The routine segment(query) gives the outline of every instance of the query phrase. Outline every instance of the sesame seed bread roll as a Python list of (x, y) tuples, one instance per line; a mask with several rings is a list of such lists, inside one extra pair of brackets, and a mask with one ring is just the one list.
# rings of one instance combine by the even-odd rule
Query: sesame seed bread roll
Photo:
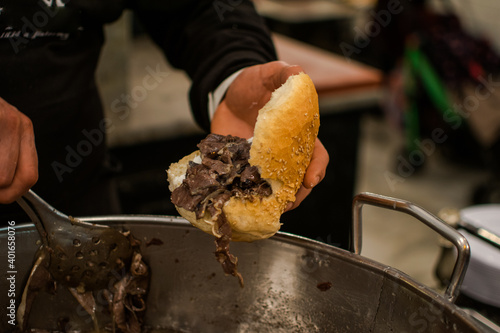
[[(250, 196), (233, 195), (222, 205), (222, 210), (231, 228), (231, 241), (253, 241), (271, 237), (281, 228), (280, 218), (288, 203), (295, 201), (295, 195), (302, 183), (307, 168), (311, 160), (320, 124), (317, 93), (310, 77), (303, 73), (292, 76), (280, 87), (273, 92), (269, 101), (259, 112), (250, 149), (248, 162), (251, 167), (256, 167), (261, 177), (272, 188), (272, 194), (265, 196)], [(200, 151), (196, 151), (170, 166), (168, 173), (169, 188), (172, 192), (182, 184), (189, 166), (189, 162), (201, 163)], [(212, 235), (219, 236), (217, 229), (214, 225), (216, 216), (211, 216), (208, 210), (201, 218), (196, 216), (195, 212), (176, 205), (178, 212), (198, 228)]]

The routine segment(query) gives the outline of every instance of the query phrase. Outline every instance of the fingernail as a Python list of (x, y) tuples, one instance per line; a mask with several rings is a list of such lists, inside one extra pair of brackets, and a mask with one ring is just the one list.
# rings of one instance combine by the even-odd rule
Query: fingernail
[(310, 186), (310, 188), (312, 188), (319, 184), (319, 183), (321, 179), (319, 176), (317, 176), (314, 181), (309, 184)]
[(286, 211), (290, 210), (293, 206), (293, 203), (291, 202), (287, 204), (285, 211)]

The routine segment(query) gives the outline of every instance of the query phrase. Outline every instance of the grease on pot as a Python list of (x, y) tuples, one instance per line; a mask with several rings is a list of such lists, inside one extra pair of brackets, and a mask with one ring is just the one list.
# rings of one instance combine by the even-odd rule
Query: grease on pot
[(153, 238), (146, 243), (146, 247), (148, 247), (152, 245), (157, 245), (159, 246), (164, 244), (162, 240), (157, 238)]
[(322, 282), (317, 284), (317, 288), (321, 291), (326, 291), (328, 290), (332, 287), (332, 283), (330, 282)]

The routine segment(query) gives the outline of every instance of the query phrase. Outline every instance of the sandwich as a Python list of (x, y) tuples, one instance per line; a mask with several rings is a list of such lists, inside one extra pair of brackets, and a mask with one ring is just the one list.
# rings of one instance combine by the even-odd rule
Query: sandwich
[(295, 201), (295, 195), (301, 185), (307, 168), (310, 162), (319, 128), (319, 114), (317, 94), (313, 83), (308, 75), (302, 73), (289, 77), (285, 83), (273, 92), (268, 103), (259, 111), (252, 138), (246, 139), (228, 135), (210, 134), (197, 145), (199, 149), (171, 165), (167, 172), (172, 201), (181, 216), (203, 231), (216, 237), (216, 257), (227, 274), (237, 276), (242, 284), (243, 280), (237, 270), (237, 259), (229, 251), (229, 241), (243, 241), (250, 242), (271, 237), (281, 228), (280, 218), (289, 203)]

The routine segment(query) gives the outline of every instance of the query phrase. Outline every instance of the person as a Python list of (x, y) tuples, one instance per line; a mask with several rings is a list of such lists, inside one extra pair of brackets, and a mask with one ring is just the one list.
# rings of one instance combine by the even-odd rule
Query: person
[[(259, 108), (269, 100), (272, 91), (280, 86), (291, 75), (301, 72), (302, 68), (278, 61), (270, 35), (262, 19), (257, 13), (251, 1), (218, 1), (186, 0), (173, 2), (132, 0), (127, 1), (46, 0), (40, 1), (5, 1), (0, 11), (0, 134), (0, 216), (4, 216), (0, 223), (20, 212), (14, 201), (31, 188), (49, 203), (64, 213), (78, 216), (118, 213), (113, 189), (109, 174), (109, 163), (104, 132), (110, 125), (104, 116), (94, 76), (104, 38), (103, 26), (119, 18), (125, 9), (131, 10), (174, 67), (185, 70), (192, 80), (189, 96), (192, 111), (198, 124), (207, 131), (244, 137), (251, 137)], [(294, 203), (290, 203), (288, 209), (294, 209), (324, 177), (330, 157), (321, 142), (317, 139), (312, 160)], [(215, 104), (215, 114), (209, 115), (210, 103)]]

